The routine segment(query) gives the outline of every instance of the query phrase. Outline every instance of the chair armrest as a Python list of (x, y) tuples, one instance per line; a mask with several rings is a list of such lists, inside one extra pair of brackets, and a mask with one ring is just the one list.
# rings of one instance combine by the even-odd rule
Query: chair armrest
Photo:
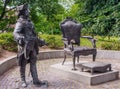
[(68, 41), (67, 38), (62, 38), (63, 41)]
[(81, 36), (81, 38), (87, 38), (92, 44), (93, 48), (96, 48), (96, 39), (92, 38), (94, 37), (88, 36)]
[(81, 38), (93, 39), (95, 39), (93, 37), (89, 36), (81, 36)]

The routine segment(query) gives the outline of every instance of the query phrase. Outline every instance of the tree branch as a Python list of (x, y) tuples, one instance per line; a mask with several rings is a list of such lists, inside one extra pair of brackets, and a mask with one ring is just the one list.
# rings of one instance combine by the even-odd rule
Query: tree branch
[(7, 4), (11, 1), (9, 0), (5, 0), (4, 5), (2, 12), (0, 16), (0, 19), (1, 21), (4, 16), (6, 12), (6, 10), (5, 12)]
[(17, 7), (14, 7), (10, 9), (4, 12), (6, 13), (16, 8)]

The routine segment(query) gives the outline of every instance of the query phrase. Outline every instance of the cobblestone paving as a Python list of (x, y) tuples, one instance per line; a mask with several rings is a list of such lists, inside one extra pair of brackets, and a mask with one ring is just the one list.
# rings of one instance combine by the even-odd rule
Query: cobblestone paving
[[(49, 70), (50, 65), (57, 63), (63, 62), (62, 61), (62, 59), (50, 59), (46, 60), (42, 60), (37, 62), (37, 66), (39, 78), (41, 80), (47, 80), (49, 82), (49, 86), (47, 87), (43, 86), (39, 87), (34, 86), (32, 83), (32, 80), (30, 75), (28, 78), (29, 66), (30, 65), (27, 65), (26, 72), (26, 77), (27, 75), (26, 81), (27, 79), (28, 87), (26, 88), (21, 88), (20, 78), (19, 71), (19, 67), (14, 67), (5, 73), (1, 76), (0, 77), (0, 89), (120, 89), (120, 79), (97, 85), (92, 86), (84, 84), (83, 83), (68, 79), (63, 76), (64, 77), (61, 77), (55, 74), (52, 74)], [(97, 59), (97, 61), (103, 61), (107, 63), (111, 63), (112, 64), (112, 68), (120, 71), (120, 60), (116, 60), (102, 59)], [(91, 61), (93, 59), (86, 59), (82, 58), (79, 60), (83, 61), (87, 60)], [(69, 61), (71, 60), (70, 58)]]

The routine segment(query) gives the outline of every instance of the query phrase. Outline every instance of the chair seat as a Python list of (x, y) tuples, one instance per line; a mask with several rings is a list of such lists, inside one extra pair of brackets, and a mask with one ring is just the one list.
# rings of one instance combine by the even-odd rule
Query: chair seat
[(81, 55), (87, 55), (92, 54), (96, 52), (96, 49), (88, 47), (77, 46), (76, 48), (75, 46), (73, 51), (72, 51), (68, 48), (64, 48), (64, 52), (65, 51), (70, 54)]

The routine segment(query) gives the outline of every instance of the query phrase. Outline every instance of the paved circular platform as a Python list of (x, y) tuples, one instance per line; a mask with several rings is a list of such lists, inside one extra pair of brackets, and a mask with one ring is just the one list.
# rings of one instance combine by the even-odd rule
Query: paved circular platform
[[(29, 65), (27, 65), (26, 72), (28, 87), (24, 89), (120, 89), (120, 79), (113, 81), (112, 81), (105, 83), (93, 86), (88, 85), (84, 84), (83, 83), (68, 79), (64, 77), (60, 77), (59, 75), (53, 74), (49, 71), (50, 64), (51, 65), (57, 63), (62, 63), (63, 58), (58, 58), (60, 59), (52, 59), (42, 60), (37, 62), (37, 66), (39, 78), (41, 80), (47, 80), (49, 82), (49, 86), (46, 88), (45, 86), (39, 87), (34, 86), (31, 81), (31, 76), (28, 77), (29, 67)], [(19, 68), (20, 67), (16, 66), (14, 67), (8, 71), (6, 72), (1, 76), (0, 77), (0, 89), (23, 89), (23, 88), (20, 87), (20, 81)], [(105, 63), (110, 63), (112, 64), (112, 68), (120, 71), (120, 60), (102, 59), (95, 59), (98, 61), (107, 62)], [(91, 61), (91, 59), (88, 59), (80, 58), (81, 61)], [(72, 61), (71, 59), (66, 59), (70, 61), (70, 60)]]

